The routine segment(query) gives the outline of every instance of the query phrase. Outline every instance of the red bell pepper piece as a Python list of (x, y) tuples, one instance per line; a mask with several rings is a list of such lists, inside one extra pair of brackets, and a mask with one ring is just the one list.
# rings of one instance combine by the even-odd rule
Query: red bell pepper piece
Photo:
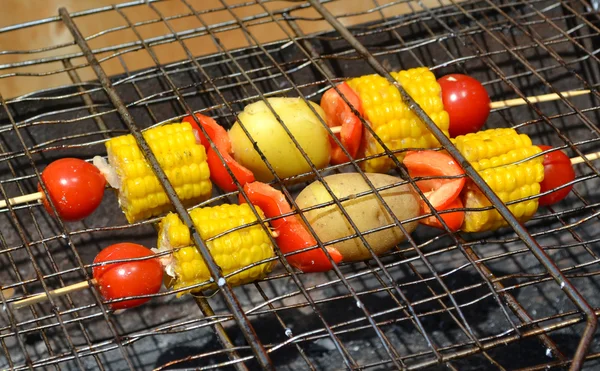
[[(462, 225), (464, 221), (465, 215), (465, 211), (462, 210), (453, 212), (440, 214), (439, 215), (444, 221), (448, 227), (452, 232), (457, 231)], [(433, 215), (425, 219), (420, 220), (421, 224), (427, 225), (435, 228), (444, 229), (442, 223)], [(444, 210), (456, 209), (463, 208), (463, 203), (460, 197), (456, 197), (454, 201), (449, 204), (445, 209), (441, 210), (436, 209), (438, 213)], [(425, 214), (429, 214), (431, 210), (427, 207), (424, 211)]]
[[(249, 170), (234, 160), (231, 155), (232, 151), (231, 143), (226, 130), (215, 122), (212, 118), (198, 113), (195, 116), (202, 125), (210, 138), (238, 181), (242, 186), (255, 180), (253, 173)], [(210, 143), (198, 126), (195, 120), (190, 116), (183, 118), (183, 122), (187, 122), (191, 124), (193, 129), (197, 131), (200, 142), (205, 148), (207, 152), (207, 162), (209, 167), (211, 179), (218, 187), (227, 192), (237, 191), (237, 187), (223, 163), (216, 152), (210, 145)]]
[[(317, 246), (317, 242), (310, 232), (307, 230), (298, 215), (290, 215), (280, 218), (275, 219), (269, 222), (278, 234), (276, 241), (281, 251), (285, 254), (313, 246)], [(279, 191), (264, 183), (258, 182), (253, 182), (245, 184), (244, 189), (251, 203), (259, 207), (265, 214), (269, 218), (275, 218), (284, 214), (291, 213), (292, 209), (288, 203), (284, 195)], [(323, 250), (318, 247), (311, 250), (285, 257), (291, 265), (306, 273), (313, 272), (323, 272), (332, 269), (332, 264)], [(326, 247), (331, 257), (336, 264), (342, 260), (342, 255), (338, 250), (332, 247)], [(239, 200), (240, 203), (246, 203), (244, 197), (240, 193)]]
[[(361, 145), (363, 127), (359, 118), (353, 113), (351, 109), (335, 89), (331, 88), (324, 93), (320, 103), (326, 115), (326, 120), (329, 127), (336, 127), (341, 126), (341, 131), (336, 135), (351, 156), (355, 158)], [(342, 94), (361, 115), (363, 114), (362, 104), (357, 94), (352, 90), (348, 84), (344, 82), (336, 86)], [(340, 164), (350, 161), (332, 137), (330, 141), (332, 147), (331, 154), (331, 164)]]
[[(460, 165), (450, 156), (444, 153), (431, 150), (424, 150), (420, 151), (411, 151), (406, 154), (403, 163), (407, 167), (410, 177), (453, 176), (464, 175), (464, 171)], [(466, 181), (465, 177), (450, 179), (438, 179), (418, 180), (416, 184), (436, 210), (445, 210), (460, 194), (464, 186)], [(423, 202), (423, 210), (428, 209), (427, 205)]]

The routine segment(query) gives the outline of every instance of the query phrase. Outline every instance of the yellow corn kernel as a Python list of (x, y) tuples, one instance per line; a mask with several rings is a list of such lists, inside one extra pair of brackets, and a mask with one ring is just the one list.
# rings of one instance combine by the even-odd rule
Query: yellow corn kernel
[[(233, 286), (245, 284), (264, 277), (271, 271), (274, 261), (264, 263), (245, 268), (253, 264), (275, 256), (269, 237), (260, 224), (253, 225), (239, 229), (236, 228), (256, 222), (257, 218), (247, 204), (237, 205), (224, 204), (219, 206), (194, 209), (189, 213), (201, 237), (205, 241), (212, 257), (225, 275), (241, 269), (245, 269), (227, 278), (228, 282)], [(170, 251), (174, 249), (172, 266), (166, 267), (167, 274), (171, 270), (174, 275), (173, 289), (178, 289), (208, 281), (210, 277), (208, 269), (201, 255), (193, 244), (188, 228), (181, 221), (176, 214), (170, 213), (160, 221), (158, 244), (159, 251)], [(183, 292), (178, 295), (193, 291), (199, 291), (216, 287), (212, 283)], [(264, 218), (263, 211), (256, 207), (260, 217)]]
[[(402, 100), (398, 91), (387, 79), (378, 75), (368, 75), (346, 81), (360, 98), (365, 115), (374, 131), (391, 151), (410, 148), (431, 148), (440, 146), (425, 124), (414, 114)], [(441, 89), (434, 75), (428, 68), (422, 67), (402, 71), (391, 74), (443, 132), (448, 136), (449, 117), (443, 106), (441, 95)], [(369, 172), (384, 172), (394, 165), (390, 158), (383, 156), (366, 161), (364, 165), (365, 170)], [(366, 156), (370, 156), (383, 153), (383, 149), (368, 131), (364, 131), (367, 136)], [(405, 153), (401, 152), (396, 154), (401, 162)]]
[[(187, 208), (207, 199), (211, 195), (212, 185), (204, 147), (197, 143), (190, 123), (177, 123), (164, 125), (147, 130), (143, 134), (157, 160), (175, 189), (178, 196)], [(172, 210), (172, 205), (154, 173), (140, 151), (132, 135), (127, 135), (110, 139), (106, 144), (110, 165), (114, 168), (120, 180), (121, 187), (118, 191), (120, 205), (128, 221), (132, 223), (160, 215)]]
[[(543, 156), (532, 157), (542, 152), (539, 147), (532, 145), (530, 138), (523, 134), (518, 134), (514, 129), (504, 128), (500, 129), (492, 129), (457, 137), (452, 140), (459, 150), (470, 162), (489, 186), (504, 203), (518, 200), (539, 194), (540, 190), (540, 183), (544, 178)], [(462, 231), (469, 232), (489, 231), (508, 225), (503, 217), (494, 209), (482, 211), (467, 211), (463, 222)], [(461, 194), (466, 208), (478, 208), (487, 207), (492, 204), (473, 183), (469, 181)], [(533, 199), (508, 205), (509, 209), (521, 223), (530, 219), (538, 209), (538, 199)]]

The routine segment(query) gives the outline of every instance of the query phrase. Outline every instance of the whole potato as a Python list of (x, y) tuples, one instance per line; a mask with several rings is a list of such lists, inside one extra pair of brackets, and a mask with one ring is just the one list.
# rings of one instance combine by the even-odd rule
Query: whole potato
[[(268, 161), (272, 165), (279, 177), (285, 178), (311, 171), (309, 164), (305, 159), (283, 127), (264, 101), (258, 101), (245, 107), (244, 111), (238, 116), (238, 120), (230, 129), (229, 133), (235, 160), (253, 172), (258, 181), (268, 182), (274, 179), (273, 175), (253, 146), (250, 140), (241, 127), (240, 122), (256, 142)], [(325, 167), (329, 164), (331, 149), (327, 131), (317, 117), (302, 98), (267, 98), (270, 104), (318, 170)], [(325, 115), (321, 107), (314, 103), (309, 102), (324, 121)]]
[[(373, 193), (357, 197), (351, 197), (359, 193), (372, 190), (359, 173), (343, 173), (324, 177), (325, 181), (338, 199), (351, 196), (349, 200), (343, 201), (342, 205), (358, 229), (362, 232), (389, 225), (394, 223), (393, 219)], [(323, 243), (350, 236), (356, 233), (337, 205), (333, 204), (328, 206), (311, 210), (303, 213)], [(419, 216), (421, 211), (419, 197), (410, 185), (400, 185), (379, 192), (398, 220), (402, 221)], [(377, 255), (384, 253), (403, 241), (405, 236), (398, 226), (363, 235), (366, 240)], [(331, 197), (320, 181), (315, 181), (303, 190), (296, 199), (298, 206), (303, 209), (332, 201)], [(372, 257), (369, 251), (364, 245), (358, 236), (354, 238), (333, 244), (343, 256), (343, 261), (355, 261), (368, 259)], [(384, 174), (372, 173), (365, 174), (376, 188), (397, 183), (402, 179)], [(403, 225), (407, 232), (411, 233), (417, 227), (417, 222), (411, 222)]]

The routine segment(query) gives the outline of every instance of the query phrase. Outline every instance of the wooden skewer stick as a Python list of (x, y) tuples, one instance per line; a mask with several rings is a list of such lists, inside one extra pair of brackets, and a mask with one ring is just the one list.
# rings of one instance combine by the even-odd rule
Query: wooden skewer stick
[(95, 279), (88, 281), (84, 281), (64, 287), (54, 290), (48, 292), (48, 294), (44, 293), (37, 294), (22, 300), (16, 301), (11, 305), (13, 309), (18, 309), (36, 304), (48, 300), (48, 297), (57, 297), (65, 295), (82, 290), (95, 285), (96, 283)]
[[(20, 196), (9, 199), (8, 201), (11, 205), (15, 205), (29, 202), (33, 201), (37, 201), (42, 199), (43, 195), (41, 192), (37, 192), (32, 194), (24, 195)], [(0, 200), (0, 209), (5, 207), (7, 206), (7, 202), (3, 200)]]
[[(596, 160), (600, 158), (600, 152), (595, 152), (597, 153), (593, 153), (585, 155), (585, 157), (588, 159), (586, 160), (592, 161)], [(585, 161), (583, 157), (573, 157), (575, 158), (571, 158), (571, 164), (573, 165), (581, 163), (584, 163)]]
[[(500, 101), (492, 102), (490, 104), (490, 108), (494, 109), (515, 106), (524, 105), (528, 103), (528, 101), (532, 103), (536, 103), (552, 101), (562, 99), (557, 93), (551, 93), (547, 94), (529, 97), (526, 100), (522, 98), (518, 98)], [(577, 90), (575, 91), (568, 91), (559, 93), (565, 98), (575, 97), (577, 96), (589, 94), (592, 91), (588, 90)]]

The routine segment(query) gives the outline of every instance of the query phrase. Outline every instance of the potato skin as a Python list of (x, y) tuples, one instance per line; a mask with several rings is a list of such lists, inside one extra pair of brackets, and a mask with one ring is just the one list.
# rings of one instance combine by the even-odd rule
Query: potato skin
[[(343, 201), (342, 205), (358, 229), (362, 232), (375, 228), (386, 226), (394, 223), (392, 218), (374, 194), (370, 194)], [(355, 231), (340, 210), (336, 204), (308, 211), (303, 213), (323, 243), (353, 235)], [(400, 222), (418, 216), (421, 214), (419, 196), (410, 185), (400, 185), (380, 192), (385, 201)], [(346, 197), (372, 189), (358, 173), (343, 173), (325, 177), (324, 179), (338, 199)], [(369, 234), (363, 235), (377, 256), (388, 251), (404, 240), (405, 236), (398, 226)], [(331, 197), (321, 182), (317, 181), (311, 184), (302, 191), (296, 199), (298, 206), (302, 209), (332, 201)], [(333, 244), (343, 256), (343, 261), (358, 261), (372, 258), (371, 254), (359, 238), (355, 238)], [(366, 173), (367, 176), (376, 188), (396, 183), (402, 180), (386, 174)], [(417, 222), (402, 224), (409, 234), (417, 227)]]
[[(274, 179), (271, 172), (255, 149), (240, 125), (241, 122), (275, 170), (279, 177), (285, 178), (311, 171), (310, 166), (280, 123), (264, 101), (258, 101), (245, 107), (244, 111), (238, 116), (238, 120), (232, 127), (229, 132), (235, 160), (253, 172), (257, 180), (264, 182), (268, 182)], [(268, 98), (269, 103), (291, 132), (317, 169), (325, 168), (329, 164), (331, 147), (326, 129), (302, 98)], [(310, 103), (325, 123), (325, 115), (321, 107), (311, 101)]]

